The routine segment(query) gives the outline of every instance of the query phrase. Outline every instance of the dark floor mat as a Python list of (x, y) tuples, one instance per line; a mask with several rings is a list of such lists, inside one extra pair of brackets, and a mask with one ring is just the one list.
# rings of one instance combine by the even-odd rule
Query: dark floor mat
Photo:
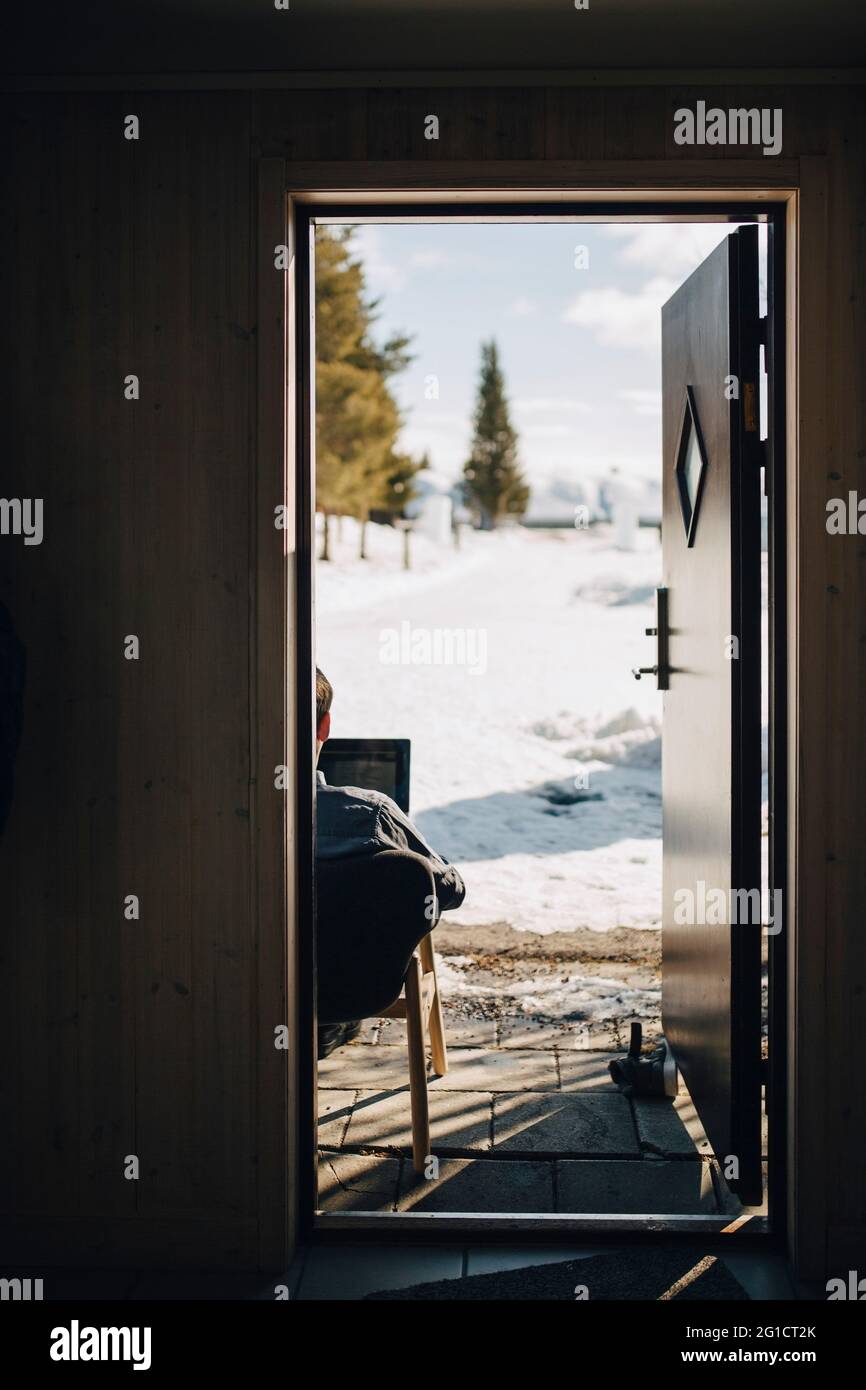
[(655, 1301), (746, 1301), (750, 1297), (719, 1257), (678, 1250), (647, 1249), (611, 1252), (580, 1259), (421, 1284), (402, 1289), (367, 1294), (369, 1300), (528, 1301), (574, 1301), (579, 1297), (594, 1301), (644, 1300)]

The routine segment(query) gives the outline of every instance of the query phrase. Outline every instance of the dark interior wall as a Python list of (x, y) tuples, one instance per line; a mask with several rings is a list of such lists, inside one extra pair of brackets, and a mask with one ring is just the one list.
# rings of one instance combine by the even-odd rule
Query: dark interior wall
[[(815, 983), (802, 1023), (804, 1170), (798, 1175), (809, 1202), (811, 1269), (862, 1252), (866, 1227), (860, 1171), (866, 1146), (866, 1102), (837, 1064), (859, 1056), (859, 1011), (866, 980), (861, 788), (866, 777), (866, 600), (862, 540), (826, 536), (824, 501), (851, 486), (866, 496), (863, 225), (866, 218), (864, 103), (860, 89), (806, 87), (722, 88), (593, 86), (24, 94), (4, 99), (3, 323), (2, 495), (45, 498), (45, 539), (40, 547), (0, 538), (1, 594), (27, 652), (27, 689), (13, 809), (0, 845), (3, 903), (0, 972), (0, 1087), (12, 1142), (0, 1145), (3, 1213), (13, 1213), (31, 1255), (253, 1264), (278, 1204), (257, 1180), (257, 1070), (261, 1064), (253, 797), (255, 669), (256, 158), (275, 154), (292, 161), (621, 160), (626, 180), (639, 159), (691, 160), (696, 151), (673, 145), (673, 110), (696, 101), (784, 107), (784, 158), (827, 168), (826, 198), (801, 252), (823, 256), (815, 328), (805, 324), (800, 420), (805, 443), (800, 605), (805, 621), (804, 736), (795, 752), (807, 802), (802, 869), (807, 932), (802, 968)], [(754, 159), (751, 149), (704, 147), (701, 158)], [(810, 407), (810, 384), (820, 382), (831, 408), (818, 419)], [(440, 141), (423, 139), (426, 114), (440, 115)], [(140, 116), (141, 139), (123, 139), (123, 117)], [(123, 399), (127, 374), (140, 376), (141, 400)], [(140, 660), (124, 660), (126, 635), (140, 637)], [(124, 897), (139, 895), (141, 918), (125, 920)], [(127, 1154), (140, 1157), (139, 1181), (122, 1176)]]
[[(26, 696), (14, 802), (1, 849), (4, 1118), (2, 1209), (46, 1218), (47, 1251), (83, 1215), (95, 1256), (123, 1248), (131, 1219), (155, 1227), (180, 1217), (215, 1259), (251, 1259), (255, 1208), (253, 993), (255, 944), (251, 907), (250, 722), (250, 494), (253, 407), (252, 224), (247, 100), (242, 96), (142, 95), (128, 102), (119, 95), (22, 99), (4, 117), (11, 147), (4, 240), (3, 496), (44, 498), (44, 541), (37, 547), (3, 537), (3, 597), (26, 652)], [(123, 116), (140, 114), (141, 140), (123, 139)], [(140, 379), (140, 400), (125, 400), (125, 377)], [(139, 1180), (124, 1178), (125, 1157), (140, 1159)], [(125, 660), (125, 638), (140, 639), (140, 659)], [(125, 918), (125, 897), (141, 901), (138, 921)]]

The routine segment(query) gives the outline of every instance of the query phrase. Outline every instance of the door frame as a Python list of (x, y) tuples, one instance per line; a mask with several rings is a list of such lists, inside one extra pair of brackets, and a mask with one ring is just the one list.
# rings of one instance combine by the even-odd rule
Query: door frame
[[(292, 583), (297, 602), (282, 630), (262, 633), (274, 659), (259, 659), (259, 671), (282, 672), (287, 690), (310, 697), (287, 700), (272, 689), (276, 708), (284, 707), (283, 746), (296, 779), (279, 814), (287, 841), (280, 934), (290, 1027), (290, 1062), (279, 1099), (285, 1127), (262, 1123), (262, 1140), (288, 1169), (282, 1224), (289, 1250), (295, 1237), (345, 1239), (348, 1231), (413, 1240), (506, 1234), (508, 1239), (571, 1238), (578, 1232), (617, 1241), (657, 1238), (658, 1219), (570, 1217), (371, 1215), (315, 1218), (314, 948), (312, 930), (314, 877), (312, 822), (314, 811), (313, 780), (297, 774), (312, 758), (314, 719), (311, 679), (314, 647), (311, 579), (314, 550), (311, 477), (306, 465), (311, 440), (312, 399), (297, 383), (311, 383), (310, 322), (298, 307), (309, 302), (310, 276), (308, 245), (310, 218), (327, 210), (359, 218), (383, 208), (416, 217), (535, 219), (546, 215), (626, 221), (766, 213), (774, 226), (768, 299), (774, 365), (767, 467), (770, 483), (770, 882), (784, 884), (788, 929), (772, 940), (769, 1105), (775, 1142), (771, 1144), (769, 1238), (788, 1247), (798, 1264), (798, 1238), (805, 1199), (795, 1180), (801, 1139), (796, 1041), (803, 1005), (792, 966), (815, 941), (803, 943), (797, 914), (798, 846), (806, 832), (796, 786), (798, 658), (797, 632), (799, 530), (798, 312), (801, 301), (798, 256), (804, 163), (812, 165), (810, 187), (820, 191), (822, 161), (631, 161), (537, 164), (505, 161), (290, 164), (279, 158), (259, 160), (260, 210), (259, 315), (284, 300), (266, 335), (260, 336), (258, 496), (271, 500), (276, 472), (295, 532), (287, 531), (280, 581)], [(678, 1218), (665, 1222), (665, 1231), (684, 1239), (708, 1240), (707, 1218)], [(738, 1249), (750, 1240), (756, 1221), (715, 1221), (712, 1228), (726, 1234), (738, 1228)], [(291, 248), (286, 275), (273, 276), (272, 247), (279, 241)], [(283, 430), (262, 451), (262, 422), (281, 411)], [(819, 272), (807, 296), (813, 307), (821, 292)], [(279, 374), (264, 361), (266, 347), (278, 356)]]

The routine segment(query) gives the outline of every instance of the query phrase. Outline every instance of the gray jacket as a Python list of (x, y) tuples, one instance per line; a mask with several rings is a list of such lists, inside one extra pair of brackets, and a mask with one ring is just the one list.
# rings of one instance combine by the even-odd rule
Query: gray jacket
[(327, 784), (323, 772), (317, 771), (317, 858), (328, 860), (373, 854), (384, 849), (408, 849), (428, 860), (434, 876), (439, 910), (458, 908), (465, 898), (465, 886), (457, 869), (436, 853), (396, 803), (384, 793), (355, 787), (333, 787)]

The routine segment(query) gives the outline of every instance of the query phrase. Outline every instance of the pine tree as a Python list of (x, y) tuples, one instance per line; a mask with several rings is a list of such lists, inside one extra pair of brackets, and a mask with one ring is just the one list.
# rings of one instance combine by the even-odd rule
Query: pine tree
[(362, 266), (351, 258), (351, 227), (335, 233), (319, 228), (316, 249), (316, 414), (317, 508), (324, 516), (322, 559), (329, 559), (330, 517), (348, 514), (361, 521), (361, 558), (365, 558), (366, 524), (371, 509), (393, 503), (400, 510), (399, 491), (393, 493), (392, 482), (404, 477), (404, 485), (422, 465), (394, 451), (402, 419), (388, 385), (389, 378), (403, 370), (410, 360), (407, 337), (397, 335), (378, 348), (370, 337), (377, 303), (365, 300)]
[(519, 467), (516, 433), (511, 424), (504, 382), (495, 341), (481, 344), (481, 372), (474, 418), (474, 430), (471, 453), (464, 467), (463, 484), (467, 505), (474, 511), (482, 527), (490, 530), (506, 515), (523, 515), (529, 502), (529, 488)]

